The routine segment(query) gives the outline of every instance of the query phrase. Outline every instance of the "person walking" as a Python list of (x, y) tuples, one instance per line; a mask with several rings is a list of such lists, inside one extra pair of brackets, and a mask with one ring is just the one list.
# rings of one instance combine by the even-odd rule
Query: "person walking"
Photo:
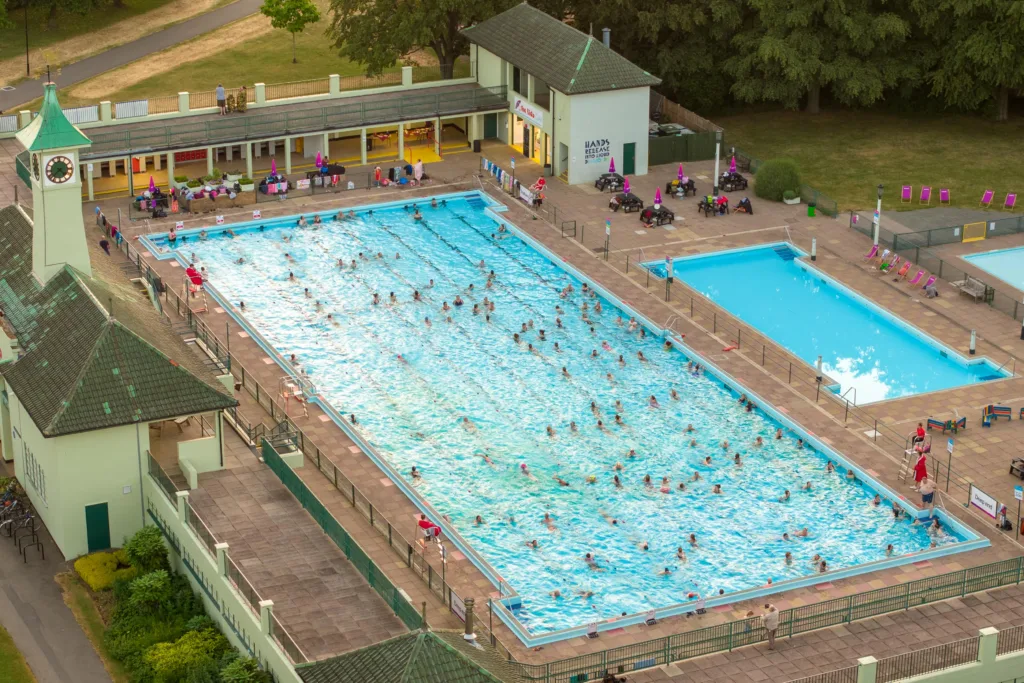
[(922, 507), (927, 505), (930, 515), (934, 512), (934, 503), (935, 487), (931, 480), (926, 476), (921, 480), (919, 489), (922, 499)]
[(776, 607), (772, 604), (765, 604), (765, 613), (761, 616), (763, 626), (767, 633), (769, 650), (774, 650), (775, 638), (779, 623), (780, 616)]
[(219, 115), (226, 115), (226, 99), (225, 90), (222, 84), (218, 83), (216, 88), (215, 95), (217, 101), (217, 105), (219, 109)]

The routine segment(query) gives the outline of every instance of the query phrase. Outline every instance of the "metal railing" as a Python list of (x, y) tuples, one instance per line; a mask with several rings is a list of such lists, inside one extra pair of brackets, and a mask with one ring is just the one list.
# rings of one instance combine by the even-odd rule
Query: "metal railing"
[(246, 600), (253, 611), (256, 615), (260, 614), (260, 603), (262, 599), (259, 594), (242, 572), (230, 556), (226, 558), (227, 575), (230, 581), (235, 585), (239, 592)]
[[(953, 234), (953, 230), (962, 231), (963, 225), (914, 233), (894, 233), (879, 226), (879, 244), (890, 249), (940, 279), (950, 282), (963, 281), (970, 277), (984, 285), (983, 301), (993, 308), (1018, 321), (1024, 321), (1024, 305), (1016, 295), (1008, 295), (988, 283), (985, 278), (971, 274), (959, 266), (957, 261), (949, 261), (930, 250), (930, 246), (960, 242), (962, 237)], [(1016, 216), (994, 221), (1000, 228), (991, 234), (1010, 234), (1024, 231), (1024, 216)], [(873, 225), (871, 221), (860, 219), (859, 215), (851, 211), (849, 222), (851, 229), (873, 238)]]
[(997, 652), (997, 656), (1019, 651), (1024, 650), (1024, 625), (1001, 630), (998, 635)]
[(187, 503), (185, 507), (186, 521), (189, 527), (202, 542), (213, 557), (216, 557), (216, 540), (212, 532), (202, 520), (191, 503)]
[(150, 474), (171, 503), (175, 506), (177, 505), (176, 494), (178, 488), (155, 459), (151, 452), (147, 450), (148, 466), (148, 470)]
[(330, 93), (329, 78), (308, 80), (265, 85), (265, 97), (267, 101), (326, 94)]
[(915, 676), (975, 662), (978, 658), (980, 637), (976, 636), (946, 644), (893, 656), (877, 661), (875, 683), (888, 683)]
[[(162, 150), (181, 149), (313, 132), (336, 130), (415, 119), (430, 118), (459, 113), (507, 107), (504, 85), (490, 88), (476, 88), (431, 94), (425, 90), (400, 93), (388, 98), (288, 111), (271, 111), (168, 125), (152, 125), (135, 129), (100, 129), (90, 132), (92, 144), (82, 159), (108, 157), (115, 153), (152, 152)], [(204, 103), (205, 93), (190, 93), (190, 98), (196, 97)]]

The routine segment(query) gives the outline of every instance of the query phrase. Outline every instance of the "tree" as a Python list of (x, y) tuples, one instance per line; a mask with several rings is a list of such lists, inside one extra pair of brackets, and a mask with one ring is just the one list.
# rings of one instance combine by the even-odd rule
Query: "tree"
[(932, 95), (941, 97), (948, 106), (974, 109), (991, 99), (995, 101), (997, 120), (1008, 120), (1010, 91), (1024, 88), (1024, 4), (1014, 0), (913, 0), (913, 5), (920, 18), (922, 28), (939, 48), (934, 68), (927, 73)]
[(376, 74), (393, 65), (403, 56), (418, 49), (430, 48), (436, 53), (443, 79), (452, 78), (456, 57), (468, 51), (468, 44), (459, 31), (463, 28), (486, 19), (514, 4), (515, 0), (407, 0), (397, 12), (394, 0), (331, 0), (332, 19), (328, 32), (341, 56), (366, 65), (368, 74)]
[(596, 37), (604, 26), (612, 28), (611, 48), (663, 80), (660, 92), (692, 109), (708, 109), (722, 105), (728, 94), (731, 81), (720, 65), (729, 52), (729, 39), (750, 13), (745, 4), (734, 0), (693, 0), (683, 3), (672, 0), (647, 0), (641, 3), (634, 0), (578, 1), (571, 12), (576, 27), (586, 33), (592, 25)]
[(828, 87), (836, 100), (847, 105), (870, 105), (880, 100), (886, 89), (919, 76), (919, 70), (912, 56), (902, 52), (901, 48), (910, 35), (911, 25), (907, 18), (889, 9), (884, 0), (748, 0), (755, 14), (732, 40), (735, 53), (725, 60), (725, 68), (736, 79), (730, 90), (737, 99), (745, 102), (774, 101), (794, 109), (805, 99), (808, 113), (819, 113), (821, 88)]
[(139, 529), (125, 544), (123, 550), (131, 565), (143, 573), (165, 568), (168, 566), (167, 551), (161, 531), (155, 526), (150, 525)]
[(293, 63), (297, 63), (296, 48), (296, 34), (302, 32), (309, 25), (320, 21), (321, 16), (318, 7), (310, 0), (265, 0), (260, 10), (262, 14), (270, 18), (272, 27), (285, 30), (291, 33), (293, 37)]

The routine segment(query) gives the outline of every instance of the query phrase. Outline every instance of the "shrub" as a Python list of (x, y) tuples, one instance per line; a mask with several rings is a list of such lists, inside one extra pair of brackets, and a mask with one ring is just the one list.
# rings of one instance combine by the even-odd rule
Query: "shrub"
[(783, 200), (791, 200), (796, 199), (797, 195), (794, 191), (790, 190), (786, 190), (783, 194)]
[(208, 615), (203, 614), (192, 617), (188, 620), (185, 625), (186, 630), (191, 631), (199, 631), (209, 629), (216, 629), (216, 624)]
[(189, 180), (185, 185), (190, 188), (194, 188), (199, 187), (203, 185), (203, 181), (198, 179)]
[(174, 177), (174, 181), (180, 183), (185, 183), (189, 180), (187, 175), (175, 175)]
[(136, 568), (141, 573), (167, 568), (168, 564), (167, 555), (167, 549), (164, 543), (161, 531), (156, 526), (145, 526), (134, 534), (126, 543), (123, 550), (131, 566)]
[(774, 159), (766, 161), (760, 165), (755, 176), (755, 192), (758, 197), (775, 201), (781, 201), (786, 190), (797, 192), (800, 187), (800, 177), (796, 162), (790, 159)]
[(253, 184), (253, 180), (248, 177), (243, 175), (237, 182), (241, 185)]
[(156, 681), (177, 681), (184, 678), (192, 670), (205, 667), (210, 663), (216, 661), (230, 645), (225, 637), (213, 628), (200, 631), (188, 631), (173, 643), (157, 643), (146, 651), (145, 660), (152, 667)]
[(131, 590), (129, 605), (140, 612), (154, 612), (170, 600), (173, 591), (167, 570), (157, 570), (141, 576), (133, 580), (130, 585)]
[(114, 581), (118, 563), (113, 553), (107, 552), (97, 552), (77, 559), (74, 563), (75, 570), (91, 589), (96, 592), (106, 590), (111, 587)]
[(269, 673), (260, 669), (257, 661), (252, 658), (247, 658), (243, 659), (236, 659), (221, 670), (220, 675), (220, 679), (221, 683), (269, 683), (272, 679)]

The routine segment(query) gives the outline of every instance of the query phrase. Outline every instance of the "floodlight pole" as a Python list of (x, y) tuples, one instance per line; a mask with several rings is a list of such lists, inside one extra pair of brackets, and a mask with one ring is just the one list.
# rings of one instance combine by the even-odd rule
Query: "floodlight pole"
[(720, 155), (722, 135), (722, 131), (716, 131), (715, 134), (716, 148), (713, 187), (713, 196), (719, 196), (719, 171)]
[(878, 246), (879, 242), (880, 222), (880, 216), (884, 186), (880, 183), (877, 187), (877, 203), (876, 210), (874, 214), (873, 233), (873, 242), (874, 246)]

